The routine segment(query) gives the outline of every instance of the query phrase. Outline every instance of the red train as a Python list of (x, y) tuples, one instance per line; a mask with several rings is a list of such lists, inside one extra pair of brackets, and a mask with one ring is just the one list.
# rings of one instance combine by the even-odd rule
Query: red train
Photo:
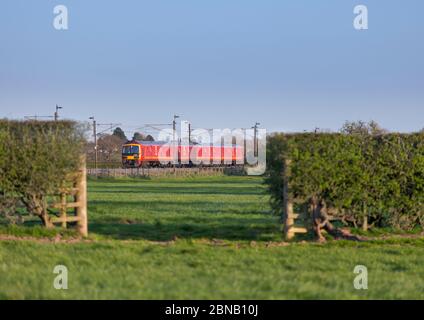
[(130, 168), (130, 167), (153, 166), (170, 166), (174, 165), (183, 166), (194, 166), (199, 165), (206, 166), (213, 165), (217, 166), (228, 165), (228, 166), (241, 165), (244, 163), (244, 147), (235, 145), (223, 146), (177, 144), (163, 142), (141, 141), (133, 140), (125, 143), (122, 148), (122, 161), (123, 167)]

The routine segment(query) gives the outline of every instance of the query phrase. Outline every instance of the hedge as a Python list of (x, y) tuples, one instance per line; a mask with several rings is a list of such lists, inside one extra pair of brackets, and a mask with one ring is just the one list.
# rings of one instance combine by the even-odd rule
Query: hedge
[[(417, 226), (424, 226), (424, 133), (402, 134), (398, 133), (374, 132), (371, 125), (365, 130), (346, 130), (350, 126), (345, 126), (344, 130), (338, 133), (319, 133), (275, 134), (268, 137), (267, 152), (267, 182), (271, 197), (271, 204), (275, 213), (283, 215), (283, 168), (285, 160), (290, 160), (288, 182), (290, 194), (297, 204), (308, 203), (313, 197), (324, 201), (334, 214), (345, 221), (352, 221), (355, 225), (363, 221), (368, 221), (377, 226), (411, 229)], [(364, 127), (362, 122), (359, 127)]]
[(65, 181), (68, 174), (75, 171), (80, 164), (84, 141), (84, 133), (85, 129), (75, 122), (69, 121), (17, 121), (4, 119), (0, 121), (0, 215), (14, 218), (18, 212), (18, 207), (23, 206), (28, 213), (38, 216), (46, 226), (50, 226), (48, 215), (47, 200), (48, 196), (58, 191)]

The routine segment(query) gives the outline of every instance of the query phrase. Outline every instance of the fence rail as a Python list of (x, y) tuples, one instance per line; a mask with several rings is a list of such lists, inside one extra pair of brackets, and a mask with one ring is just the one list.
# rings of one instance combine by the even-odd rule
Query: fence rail
[(244, 167), (197, 167), (195, 168), (96, 168), (98, 169), (90, 168), (87, 169), (87, 176), (106, 177), (156, 177), (177, 176), (181, 177), (190, 176), (209, 176), (232, 175), (244, 175)]
[[(71, 175), (70, 175), (68, 183), (71, 183), (72, 187), (64, 188), (61, 189), (56, 196), (58, 201), (53, 202), (49, 206), (50, 208), (59, 210), (59, 215), (50, 219), (53, 224), (60, 224), (64, 228), (68, 228), (68, 223), (72, 223), (76, 222), (78, 232), (83, 236), (88, 236), (87, 207), (87, 184), (86, 179), (87, 171), (83, 160), (80, 170)], [(68, 212), (68, 210), (72, 210), (73, 212)]]

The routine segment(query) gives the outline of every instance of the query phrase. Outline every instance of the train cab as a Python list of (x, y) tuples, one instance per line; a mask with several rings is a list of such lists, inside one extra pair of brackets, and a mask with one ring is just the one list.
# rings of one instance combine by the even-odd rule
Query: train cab
[(133, 141), (123, 145), (122, 150), (122, 161), (123, 167), (139, 167), (142, 163), (142, 156), (141, 152), (142, 152), (141, 144), (137, 142)]

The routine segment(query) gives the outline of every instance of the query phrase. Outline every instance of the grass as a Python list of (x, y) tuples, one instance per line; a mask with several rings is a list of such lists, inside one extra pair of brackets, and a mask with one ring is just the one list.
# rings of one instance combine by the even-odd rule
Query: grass
[(254, 240), (263, 241), (280, 239), (278, 219), (271, 215), (267, 204), (268, 200), (260, 181), (256, 178), (236, 177), (211, 177), (209, 178), (162, 179), (156, 180), (136, 180), (132, 179), (114, 180), (103, 179), (91, 182), (89, 187), (90, 201), (89, 209), (91, 225), (90, 230), (95, 233), (118, 239), (142, 239), (156, 241), (164, 241), (176, 238), (214, 238), (234, 240)]
[[(29, 227), (0, 227), (0, 234), (31, 237), (24, 240), (0, 240), (0, 299), (243, 299), (424, 299), (424, 240), (420, 238), (397, 238), (360, 243), (340, 241), (323, 244), (297, 242), (289, 245), (282, 243), (278, 218), (271, 215), (261, 178), (249, 177), (198, 177), (181, 179), (101, 179), (89, 181), (89, 220), (90, 238), (82, 242), (72, 242), (72, 232), (49, 231), (33, 226), (35, 222), (29, 221)], [(53, 268), (59, 264), (67, 265), (69, 272), (69, 290), (55, 290)], [(354, 267), (359, 264), (367, 266), (369, 275), (368, 290), (354, 290)], [(60, 242), (41, 240), (55, 237), (59, 232), (64, 240)]]

